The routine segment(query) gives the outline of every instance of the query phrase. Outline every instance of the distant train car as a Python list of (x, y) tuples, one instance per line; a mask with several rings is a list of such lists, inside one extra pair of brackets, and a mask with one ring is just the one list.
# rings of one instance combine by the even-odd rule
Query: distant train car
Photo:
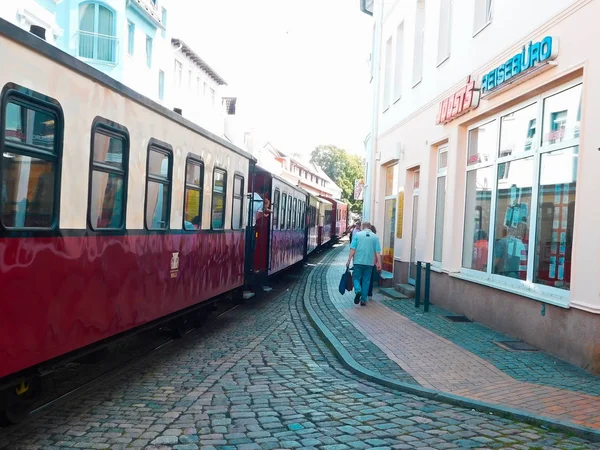
[(308, 203), (307, 216), (307, 254), (311, 253), (318, 248), (319, 244), (319, 228), (318, 224), (319, 208), (319, 201), (317, 197), (313, 195), (309, 195)]
[(337, 220), (336, 225), (336, 229), (334, 234), (337, 239), (339, 239), (344, 236), (347, 232), (348, 226), (348, 205), (342, 200), (336, 200), (336, 216)]
[(249, 235), (251, 239), (252, 264), (250, 268), (250, 274), (253, 279), (263, 280), (267, 276), (274, 274), (303, 260), (305, 255), (306, 247), (306, 215), (308, 194), (300, 188), (294, 186), (260, 167), (256, 166), (251, 173), (251, 184), (250, 201), (252, 205), (253, 217)]
[(331, 202), (323, 198), (319, 197), (318, 202), (319, 202), (318, 209), (318, 242), (319, 246), (329, 245), (332, 241), (333, 225), (333, 206)]

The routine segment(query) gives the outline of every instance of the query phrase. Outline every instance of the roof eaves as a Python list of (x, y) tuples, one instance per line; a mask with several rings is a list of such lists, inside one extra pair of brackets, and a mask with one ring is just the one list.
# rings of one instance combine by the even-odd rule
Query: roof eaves
[(191, 47), (186, 44), (182, 39), (172, 38), (171, 43), (175, 46), (180, 47), (181, 51), (184, 55), (192, 60), (196, 65), (209, 74), (209, 76), (215, 80), (218, 85), (227, 85), (226, 81), (213, 70), (198, 54), (193, 51)]

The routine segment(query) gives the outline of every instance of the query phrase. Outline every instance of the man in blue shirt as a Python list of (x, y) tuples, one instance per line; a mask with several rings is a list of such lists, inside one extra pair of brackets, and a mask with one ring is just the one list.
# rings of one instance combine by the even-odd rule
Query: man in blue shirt
[(374, 261), (378, 271), (381, 270), (381, 248), (378, 236), (373, 233), (370, 228), (370, 223), (362, 222), (362, 231), (358, 232), (352, 240), (349, 257), (346, 267), (349, 267), (351, 261), (354, 260), (354, 269), (353, 278), (355, 293), (354, 303), (365, 306), (368, 298), (368, 290), (372, 274)]

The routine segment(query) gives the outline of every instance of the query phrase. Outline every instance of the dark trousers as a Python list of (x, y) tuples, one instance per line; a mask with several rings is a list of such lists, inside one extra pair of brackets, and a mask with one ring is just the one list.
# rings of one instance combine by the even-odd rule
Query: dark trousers
[(378, 270), (377, 272), (376, 266), (373, 266), (373, 268), (370, 281), (368, 292), (368, 296), (371, 297), (372, 297), (373, 293), (373, 286), (375, 281), (379, 275)]

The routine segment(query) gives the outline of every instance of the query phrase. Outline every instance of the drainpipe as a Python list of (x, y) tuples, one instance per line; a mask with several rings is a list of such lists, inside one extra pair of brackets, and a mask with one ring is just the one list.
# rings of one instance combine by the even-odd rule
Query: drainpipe
[(370, 144), (367, 145), (367, 162), (364, 193), (363, 212), (362, 221), (372, 221), (374, 212), (374, 208), (375, 192), (377, 184), (376, 176), (377, 172), (376, 163), (376, 156), (378, 149), (378, 129), (380, 97), (381, 49), (382, 38), (383, 6), (383, 0), (374, 0), (373, 16), (375, 19), (375, 26), (372, 58), (373, 64), (373, 71), (372, 96), (373, 100), (372, 111), (372, 123)]

